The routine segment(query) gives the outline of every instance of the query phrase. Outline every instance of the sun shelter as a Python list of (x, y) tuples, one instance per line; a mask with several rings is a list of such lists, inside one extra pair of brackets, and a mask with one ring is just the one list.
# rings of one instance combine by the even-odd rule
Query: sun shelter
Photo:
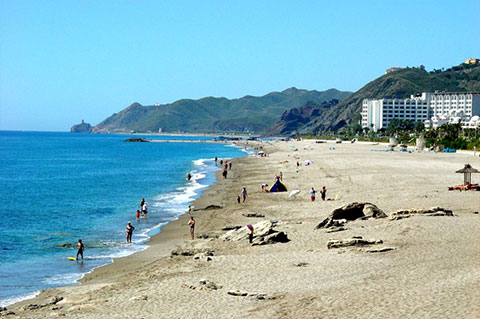
[(465, 164), (464, 168), (461, 169), (456, 171), (456, 173), (463, 173), (464, 175), (464, 185), (471, 184), (471, 174), (474, 173), (480, 173), (477, 169), (473, 168), (470, 164)]
[(273, 184), (269, 190), (269, 192), (286, 192), (287, 190), (286, 186), (283, 183), (282, 184), (278, 178), (274, 184)]

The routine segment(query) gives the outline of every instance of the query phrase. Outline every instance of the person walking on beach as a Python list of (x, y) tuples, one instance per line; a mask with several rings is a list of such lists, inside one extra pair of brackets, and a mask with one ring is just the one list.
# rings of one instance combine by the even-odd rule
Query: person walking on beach
[(247, 227), (250, 231), (249, 236), (249, 243), (251, 244), (253, 240), (254, 227), (250, 224), (248, 224)]
[(314, 187), (312, 187), (310, 193), (310, 197), (312, 202), (316, 201), (315, 200), (315, 196), (316, 190), (315, 191)]
[(325, 186), (323, 186), (321, 192), (321, 197), (324, 202), (326, 199), (326, 193), (327, 191)]
[(79, 256), (81, 256), (82, 262), (83, 260), (84, 245), (81, 238), (80, 240), (79, 238), (78, 243), (77, 247), (78, 249), (76, 256), (77, 261)]
[(280, 171), (279, 177), (280, 181), (283, 181), (283, 173)]
[(188, 225), (190, 229), (191, 239), (192, 240), (194, 240), (194, 235), (195, 221), (193, 217), (194, 216), (190, 216), (190, 219), (187, 225)]
[(133, 225), (132, 227), (130, 220), (127, 224), (126, 229), (126, 237), (127, 243), (131, 243), (132, 241), (132, 235), (135, 228), (134, 227)]
[(224, 169), (222, 173), (223, 178), (226, 179), (227, 178), (227, 174), (228, 174), (226, 169)]
[(246, 187), (243, 187), (242, 194), (241, 192), (242, 198), (242, 203), (245, 203), (247, 196), (247, 192)]

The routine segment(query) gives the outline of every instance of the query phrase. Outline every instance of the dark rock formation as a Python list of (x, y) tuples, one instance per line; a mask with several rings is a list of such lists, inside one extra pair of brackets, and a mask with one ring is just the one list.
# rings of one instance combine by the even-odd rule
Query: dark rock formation
[(150, 142), (150, 140), (143, 138), (129, 138), (124, 141), (126, 142)]
[(79, 124), (73, 125), (70, 130), (70, 132), (75, 133), (91, 133), (93, 129), (93, 128), (89, 123), (85, 123), (83, 119), (82, 122)]
[(316, 226), (316, 229), (322, 228), (337, 227), (342, 227), (346, 221), (350, 221), (358, 219), (377, 218), (384, 218), (388, 216), (375, 205), (370, 203), (362, 203), (354, 202), (333, 210), (329, 216)]

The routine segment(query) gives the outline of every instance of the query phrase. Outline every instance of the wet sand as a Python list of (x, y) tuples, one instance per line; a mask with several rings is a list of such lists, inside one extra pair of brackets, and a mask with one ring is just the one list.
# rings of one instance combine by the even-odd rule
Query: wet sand
[[(224, 208), (195, 211), (196, 234), (204, 237), (190, 241), (186, 215), (164, 227), (159, 235), (153, 237), (147, 250), (119, 259), (85, 276), (81, 285), (46, 290), (36, 298), (6, 307), (17, 314), (11, 317), (32, 318), (64, 316), (71, 318), (404, 318), (476, 318), (480, 317), (480, 227), (480, 204), (480, 192), (449, 192), (446, 187), (462, 183), (463, 175), (453, 173), (467, 163), (479, 169), (480, 158), (465, 154), (407, 153), (372, 152), (371, 149), (386, 149), (383, 145), (316, 143), (291, 141), (262, 145), (270, 156), (235, 159), (227, 179), (217, 176), (218, 182), (203, 193), (202, 197), (194, 202), (196, 209), (215, 204)], [(441, 207), (453, 210), (455, 217), (441, 216), (417, 216), (393, 221), (388, 218), (349, 221), (344, 231), (330, 233), (314, 227), (333, 210), (351, 202), (372, 202), (389, 215), (400, 209)], [(246, 226), (264, 220), (279, 221), (275, 228), (287, 234), (290, 242), (251, 247), (247, 240), (225, 241), (217, 237), (227, 233), (221, 229), (228, 225)], [(353, 236), (379, 240), (395, 250), (379, 253), (368, 253), (362, 248), (326, 249), (329, 239), (345, 239)], [(281, 170), (288, 193), (261, 193), (261, 183), (271, 184)], [(338, 197), (337, 201), (310, 201), (309, 190), (313, 186), (319, 191), (325, 184), (328, 198)], [(237, 204), (236, 199), (245, 185), (249, 193), (246, 204)], [(214, 256), (171, 256), (173, 251), (193, 254), (210, 251)], [(295, 153), (300, 161), (313, 160), (313, 165), (296, 167)], [(244, 217), (248, 213), (265, 214), (264, 218)], [(287, 198), (293, 189), (301, 190), (296, 198)], [(246, 292), (248, 296), (233, 296), (228, 291)], [(54, 304), (51, 300), (55, 295), (64, 299)], [(474, 182), (480, 181), (480, 176), (473, 175)]]

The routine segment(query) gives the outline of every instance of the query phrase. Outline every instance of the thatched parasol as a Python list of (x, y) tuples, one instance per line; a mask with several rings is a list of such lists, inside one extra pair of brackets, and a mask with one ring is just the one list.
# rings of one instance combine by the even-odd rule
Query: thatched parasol
[(471, 184), (471, 174), (474, 173), (480, 173), (480, 171), (474, 168), (469, 164), (465, 164), (464, 168), (461, 169), (456, 171), (456, 173), (463, 173), (464, 175), (464, 185), (469, 184)]

